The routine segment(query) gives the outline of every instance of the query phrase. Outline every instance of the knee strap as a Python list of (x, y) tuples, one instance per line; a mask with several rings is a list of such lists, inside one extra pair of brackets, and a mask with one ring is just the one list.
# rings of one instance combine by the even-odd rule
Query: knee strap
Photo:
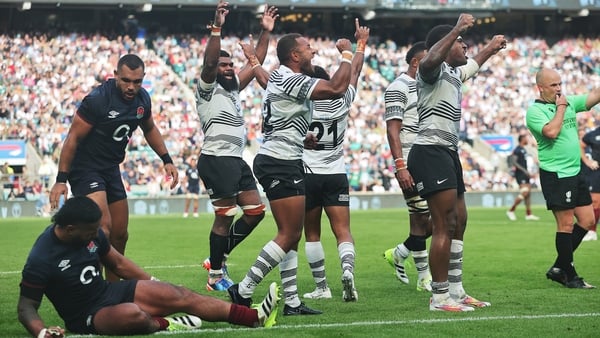
[(230, 206), (220, 207), (222, 206), (214, 206), (213, 204), (213, 208), (216, 215), (221, 216), (234, 216), (238, 213), (237, 207), (236, 205)]
[(406, 200), (406, 203), (408, 207), (408, 210), (409, 214), (420, 214), (429, 212), (429, 210), (428, 205), (426, 200), (417, 195), (410, 198)]
[(252, 216), (254, 216), (259, 215), (264, 213), (265, 206), (263, 203), (256, 205), (246, 205), (241, 207), (245, 215)]

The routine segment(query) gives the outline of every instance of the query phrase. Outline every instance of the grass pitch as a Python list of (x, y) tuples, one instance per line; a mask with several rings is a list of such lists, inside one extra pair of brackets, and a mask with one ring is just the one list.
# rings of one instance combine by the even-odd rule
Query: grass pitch
[[(403, 208), (371, 211), (353, 211), (351, 217), (352, 231), (356, 244), (356, 285), (359, 295), (358, 303), (345, 303), (341, 297), (341, 272), (335, 241), (325, 218), (323, 222), (323, 242), (326, 252), (327, 277), (334, 296), (332, 300), (306, 300), (307, 305), (324, 311), (323, 315), (283, 317), (281, 304), (276, 326), (269, 329), (249, 329), (223, 323), (204, 322), (201, 331), (175, 335), (181, 337), (209, 336), (216, 337), (267, 337), (274, 336), (297, 337), (396, 337), (401, 336), (424, 337), (592, 337), (600, 333), (600, 289), (588, 290), (567, 289), (546, 279), (545, 273), (555, 259), (554, 239), (555, 227), (552, 214), (541, 208), (534, 209), (534, 213), (541, 217), (541, 221), (524, 221), (522, 206), (517, 211), (520, 220), (512, 222), (506, 218), (504, 209), (469, 208), (469, 222), (465, 236), (464, 267), (464, 284), (466, 291), (477, 298), (491, 302), (493, 306), (467, 313), (451, 313), (431, 312), (428, 308), (429, 294), (416, 291), (416, 272), (414, 267), (407, 270), (412, 283), (406, 286), (397, 280), (392, 269), (382, 257), (383, 251), (404, 240), (408, 234), (407, 213)], [(207, 273), (199, 265), (208, 255), (208, 237), (213, 215), (204, 214), (197, 218), (182, 219), (180, 215), (143, 217), (131, 217), (127, 256), (161, 280), (184, 285), (203, 294), (209, 294), (204, 288)], [(0, 337), (26, 337), (27, 333), (17, 320), (16, 307), (19, 291), (20, 272), (33, 242), (50, 220), (40, 218), (0, 220), (0, 229), (3, 234), (0, 238)], [(243, 277), (265, 243), (274, 237), (276, 229), (272, 216), (268, 215), (251, 236), (233, 251), (228, 264), (231, 277), (237, 282)], [(600, 287), (600, 242), (583, 242), (575, 254), (578, 273), (590, 283)], [(298, 286), (300, 294), (314, 290), (314, 285), (304, 254), (303, 241), (299, 248)], [(47, 325), (65, 326), (45, 298), (39, 311)], [(271, 281), (281, 282), (277, 268), (258, 286), (254, 298), (261, 299)], [(227, 299), (226, 292), (210, 292), (212, 296)]]

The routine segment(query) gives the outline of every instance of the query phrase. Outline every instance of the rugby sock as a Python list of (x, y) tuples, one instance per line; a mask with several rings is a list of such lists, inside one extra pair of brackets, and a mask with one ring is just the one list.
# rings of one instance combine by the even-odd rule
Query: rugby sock
[(284, 258), (287, 254), (271, 239), (263, 248), (254, 264), (250, 268), (250, 269), (244, 278), (239, 284), (238, 290), (241, 296), (245, 298), (251, 297), (256, 287), (272, 269), (278, 265)]
[(281, 261), (279, 265), (282, 284), (283, 294), (284, 300), (287, 305), (295, 308), (301, 305), (301, 302), (298, 295), (297, 284), (297, 279), (298, 257), (296, 250), (290, 250)]
[(222, 269), (214, 270), (211, 268), (210, 270), (209, 268), (208, 282), (209, 284), (213, 284), (223, 277), (223, 271)]
[(395, 255), (398, 256), (403, 257), (401, 258), (406, 259), (410, 253), (410, 250), (405, 246), (406, 240), (404, 243), (398, 244), (396, 248), (395, 249)]
[(249, 235), (256, 226), (256, 225), (252, 226), (247, 223), (243, 218), (239, 218), (238, 220), (233, 223), (230, 227), (228, 237), (228, 242), (227, 246), (226, 253), (231, 253), (231, 251)]
[(554, 266), (563, 269), (567, 275), (567, 279), (570, 280), (576, 276), (575, 269), (573, 265), (573, 257), (572, 234), (568, 233), (556, 232), (555, 244), (558, 255)]
[(321, 241), (315, 242), (305, 242), (305, 254), (311, 270), (311, 272), (317, 288), (327, 288), (327, 285), (325, 269), (325, 256), (323, 247)]
[(443, 282), (433, 282), (431, 283), (432, 291), (432, 301), (438, 303), (443, 301), (449, 297), (449, 283), (450, 282), (447, 281)]
[(576, 222), (574, 225), (571, 239), (572, 243), (572, 251), (574, 252), (578, 247), (587, 233), (589, 231), (579, 226)]
[(338, 245), (338, 251), (341, 263), (342, 273), (348, 269), (354, 275), (355, 258), (355, 248), (353, 243), (349, 242), (343, 242)]
[(241, 325), (249, 327), (253, 327), (259, 322), (258, 313), (257, 309), (251, 309), (247, 307), (232, 303), (230, 309), (228, 318), (228, 322), (232, 324)]
[(425, 249), (421, 251), (413, 251), (412, 253), (415, 264), (416, 269), (418, 273), (418, 278), (421, 279), (429, 276), (430, 274), (429, 270), (428, 257), (428, 253)]
[(228, 239), (226, 236), (222, 236), (215, 233), (211, 231), (209, 238), (210, 248), (210, 259), (211, 267), (216, 268), (222, 267), (223, 260), (223, 256), (227, 247)]
[(153, 316), (155, 317), (151, 317), (158, 323), (159, 326), (158, 331), (166, 330), (169, 325), (169, 321), (163, 317)]
[(459, 240), (453, 239), (451, 243), (450, 253), (450, 257), (448, 273), (449, 291), (452, 298), (457, 299), (461, 299), (465, 296), (466, 292), (463, 288), (462, 281), (463, 253), (463, 241)]

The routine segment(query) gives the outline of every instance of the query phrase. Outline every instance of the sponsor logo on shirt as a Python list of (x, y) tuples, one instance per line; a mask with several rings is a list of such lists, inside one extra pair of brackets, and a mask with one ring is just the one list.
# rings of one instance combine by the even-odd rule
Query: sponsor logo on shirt
[(139, 119), (143, 118), (144, 114), (144, 108), (141, 106), (137, 108), (136, 114), (136, 118)]
[(61, 270), (61, 271), (65, 271), (67, 269), (71, 267), (70, 262), (70, 260), (66, 259), (60, 262), (58, 266)]
[(108, 118), (111, 119), (115, 119), (120, 113), (116, 111), (113, 110), (108, 113)]

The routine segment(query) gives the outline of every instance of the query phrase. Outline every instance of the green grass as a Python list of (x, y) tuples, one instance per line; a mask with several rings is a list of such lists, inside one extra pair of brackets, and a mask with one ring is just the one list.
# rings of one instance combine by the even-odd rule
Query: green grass
[[(416, 271), (409, 269), (412, 285), (402, 285), (395, 277), (391, 268), (382, 257), (382, 252), (405, 239), (408, 232), (406, 211), (402, 209), (352, 212), (352, 229), (357, 251), (356, 284), (359, 294), (359, 302), (345, 304), (341, 298), (340, 268), (335, 241), (327, 226), (323, 232), (328, 280), (334, 296), (333, 300), (307, 301), (307, 305), (324, 311), (323, 315), (313, 316), (285, 317), (279, 314), (276, 326), (270, 329), (247, 329), (223, 323), (203, 323), (202, 331), (177, 337), (208, 335), (215, 337), (254, 337), (277, 336), (304, 337), (395, 337), (400, 336), (431, 337), (456, 336), (493, 337), (594, 337), (600, 332), (600, 290), (577, 290), (567, 289), (546, 279), (544, 274), (555, 258), (554, 239), (555, 228), (552, 214), (540, 208), (534, 210), (543, 220), (535, 222), (523, 222), (522, 209), (517, 210), (521, 220), (514, 222), (507, 221), (504, 209), (469, 208), (469, 223), (465, 239), (464, 284), (467, 291), (475, 297), (492, 302), (491, 307), (468, 313), (442, 313), (428, 311), (428, 294), (415, 291)], [(208, 254), (208, 235), (213, 215), (201, 215), (200, 219), (172, 217), (131, 217), (127, 255), (158, 278), (187, 286), (203, 294), (206, 273), (199, 265)], [(0, 318), (0, 337), (26, 337), (26, 332), (16, 318), (16, 306), (19, 290), (20, 272), (33, 241), (47, 224), (47, 220), (30, 218), (0, 222)], [(275, 227), (272, 217), (268, 215), (255, 232), (235, 250), (229, 261), (229, 271), (236, 282), (243, 277), (265, 243), (274, 237)], [(600, 286), (600, 242), (584, 242), (575, 254), (578, 272), (591, 283)], [(315, 287), (300, 243), (298, 281), (300, 293), (311, 291)], [(64, 325), (45, 298), (39, 311), (47, 325)], [(279, 281), (279, 272), (277, 268), (257, 287), (255, 299), (265, 293), (270, 281)], [(226, 300), (226, 293), (209, 293)]]

